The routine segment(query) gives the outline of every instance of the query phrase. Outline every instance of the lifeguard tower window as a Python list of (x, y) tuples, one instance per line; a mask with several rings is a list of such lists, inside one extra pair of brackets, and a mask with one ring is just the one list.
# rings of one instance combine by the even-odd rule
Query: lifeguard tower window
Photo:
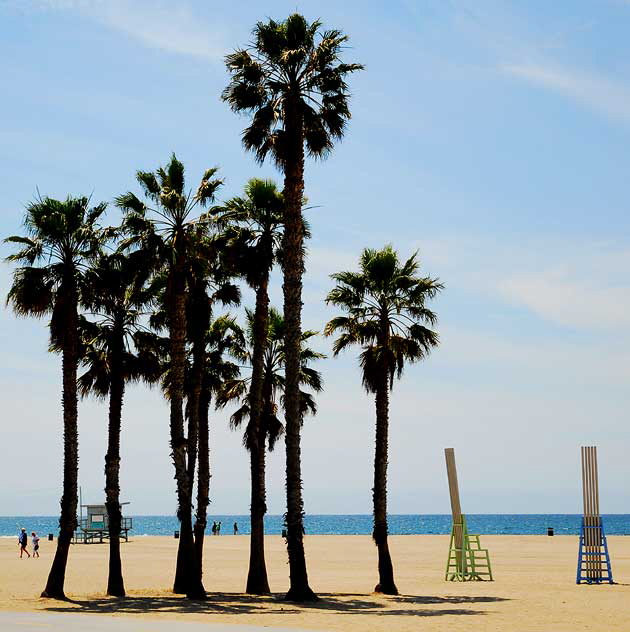
[(90, 526), (93, 528), (104, 528), (104, 515), (102, 514), (92, 514), (90, 517)]
[[(75, 533), (74, 538), (74, 542), (79, 543), (86, 543), (103, 542), (109, 539), (110, 535), (109, 530), (109, 519), (106, 505), (102, 504), (100, 505), (81, 505), (81, 516), (79, 522), (79, 527)], [(128, 542), (128, 533), (132, 528), (132, 518), (122, 516), (120, 537)], [(83, 509), (85, 509), (87, 515), (83, 517)], [(121, 510), (123, 506), (130, 503), (121, 503)]]

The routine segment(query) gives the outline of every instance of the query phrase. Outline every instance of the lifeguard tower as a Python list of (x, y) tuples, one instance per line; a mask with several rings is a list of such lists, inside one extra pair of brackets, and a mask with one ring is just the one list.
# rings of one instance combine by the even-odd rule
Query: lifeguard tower
[[(109, 522), (107, 509), (105, 504), (95, 505), (84, 505), (80, 504), (81, 514), (78, 528), (74, 536), (74, 542), (87, 544), (97, 542), (102, 543), (109, 538)], [(132, 517), (121, 517), (121, 538), (128, 542), (128, 532), (133, 528)], [(86, 517), (82, 516), (84, 507), (86, 510)], [(121, 503), (121, 511), (123, 505), (129, 504), (129, 502)]]

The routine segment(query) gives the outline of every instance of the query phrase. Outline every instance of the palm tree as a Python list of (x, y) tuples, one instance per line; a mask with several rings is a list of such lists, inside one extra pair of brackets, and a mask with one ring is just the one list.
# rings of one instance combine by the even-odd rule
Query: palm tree
[(242, 139), (245, 148), (254, 152), (261, 164), (269, 153), (284, 175), (284, 316), (286, 323), (286, 392), (285, 403), (286, 437), (287, 546), (290, 570), (290, 588), (286, 596), (288, 600), (305, 601), (318, 598), (309, 587), (303, 542), (303, 505), (300, 454), (300, 434), (301, 424), (299, 391), (302, 275), (304, 269), (302, 203), (304, 191), (304, 148), (314, 158), (325, 158), (332, 150), (334, 141), (341, 139), (349, 119), (347, 75), (363, 68), (358, 64), (345, 64), (340, 61), (341, 51), (348, 38), (338, 30), (322, 31), (320, 21), (309, 23), (300, 14), (292, 14), (284, 22), (259, 22), (253, 30), (254, 42), (252, 48), (238, 50), (226, 57), (226, 64), (232, 78), (222, 97), (235, 112), (251, 114), (253, 122), (244, 130)]
[(81, 316), (82, 361), (87, 370), (78, 378), (79, 390), (83, 397), (92, 394), (103, 399), (109, 396), (108, 445), (105, 457), (105, 489), (109, 526), (109, 566), (107, 594), (119, 597), (125, 596), (120, 549), (121, 516), (120, 493), (120, 444), (122, 409), (126, 383), (142, 380), (150, 384), (158, 380), (161, 372), (158, 355), (152, 351), (152, 336), (143, 325), (143, 320), (154, 299), (152, 292), (145, 285), (148, 271), (143, 265), (142, 253), (136, 251), (128, 256), (118, 253), (101, 256), (87, 272), (84, 279), (83, 303), (95, 319), (91, 321)]
[(138, 171), (137, 179), (144, 192), (147, 203), (143, 202), (132, 191), (120, 196), (115, 201), (124, 212), (123, 229), (129, 236), (122, 246), (140, 249), (156, 268), (165, 268), (171, 380), (170, 413), (170, 432), (171, 454), (175, 471), (178, 503), (177, 514), (180, 521), (180, 540), (173, 591), (177, 593), (184, 593), (190, 598), (205, 599), (205, 591), (201, 578), (201, 568), (195, 552), (192, 531), (192, 498), (193, 482), (190, 477), (187, 465), (188, 442), (184, 432), (184, 387), (186, 352), (186, 277), (195, 243), (196, 221), (193, 215), (197, 205), (204, 206), (213, 201), (216, 191), (222, 184), (222, 180), (215, 178), (217, 168), (207, 169), (195, 194), (186, 191), (184, 166), (173, 154), (167, 166), (158, 168), (155, 173)]
[(7, 299), (19, 316), (50, 317), (50, 340), (62, 351), (64, 448), (63, 491), (60, 503), (61, 510), (59, 524), (60, 529), (56, 552), (42, 597), (65, 598), (64, 589), (65, 574), (70, 543), (77, 525), (78, 439), (77, 389), (79, 284), (85, 266), (97, 253), (101, 237), (98, 222), (107, 205), (101, 204), (90, 208), (90, 200), (85, 197), (69, 197), (64, 201), (45, 197), (27, 205), (25, 221), (27, 236), (11, 236), (4, 241), (19, 245), (20, 250), (6, 259), (23, 264), (14, 271), (13, 281)]
[(340, 333), (333, 346), (335, 356), (351, 344), (361, 346), (360, 361), (363, 385), (367, 392), (375, 395), (376, 419), (373, 501), (374, 520), (373, 538), (378, 548), (379, 582), (374, 591), (389, 594), (398, 594), (394, 579), (392, 562), (388, 546), (387, 501), (388, 426), (389, 422), (389, 394), (395, 378), (401, 378), (406, 363), (421, 361), (439, 343), (438, 334), (427, 327), (436, 324), (436, 315), (426, 307), (426, 302), (436, 296), (443, 286), (437, 279), (417, 276), (419, 265), (416, 253), (402, 264), (390, 245), (381, 250), (365, 249), (360, 257), (360, 272), (342, 272), (332, 275), (337, 284), (327, 297), (326, 302), (342, 308), (348, 315), (334, 318), (326, 325), (325, 336)]
[(210, 475), (209, 452), (209, 410), (213, 395), (221, 389), (225, 381), (236, 379), (240, 370), (237, 364), (226, 359), (226, 355), (234, 357), (242, 357), (244, 353), (244, 335), (234, 318), (228, 315), (223, 315), (212, 321), (205, 334), (205, 346), (204, 363), (199, 402), (199, 445), (198, 450), (199, 456), (196, 519), (194, 527), (195, 545), (199, 561), (203, 560), (204, 533), (207, 525), (207, 509), (209, 502), (209, 485)]
[[(285, 321), (278, 311), (271, 307), (268, 317), (263, 357), (262, 394), (262, 407), (260, 416), (255, 422), (250, 396), (254, 373), (253, 359), (257, 344), (255, 335), (256, 315), (247, 309), (248, 348), (243, 359), (251, 365), (252, 371), (250, 376), (226, 381), (216, 398), (216, 407), (223, 407), (232, 402), (241, 402), (240, 407), (231, 415), (230, 422), (234, 429), (240, 428), (246, 421), (243, 443), (250, 454), (250, 467), (253, 480), (257, 481), (256, 489), (252, 485), (252, 526), (254, 522), (254, 508), (261, 510), (262, 534), (256, 548), (250, 545), (250, 569), (248, 579), (252, 574), (252, 567), (264, 569), (264, 580), (269, 593), (265, 563), (264, 542), (264, 516), (266, 512), (265, 453), (266, 445), (271, 452), (285, 429), (278, 417), (278, 402), (286, 396), (286, 382), (284, 371), (286, 362), (285, 343)], [(308, 341), (318, 332), (304, 331), (301, 337), (300, 366), (300, 385), (319, 393), (322, 389), (321, 374), (307, 365), (314, 360), (326, 357), (307, 346)], [(300, 390), (300, 418), (308, 413), (315, 414), (317, 409), (313, 395), (307, 391)]]
[(264, 516), (266, 512), (264, 470), (266, 430), (260, 422), (262, 411), (264, 357), (267, 340), (269, 301), (269, 278), (282, 240), (283, 198), (272, 180), (251, 179), (245, 186), (245, 197), (235, 197), (212, 211), (219, 225), (224, 226), (229, 248), (236, 260), (236, 268), (255, 291), (256, 297), (255, 309), (252, 321), (252, 352), (251, 356), (252, 372), (249, 388), (248, 399), (250, 412), (248, 448), (250, 452), (251, 478), (251, 528), (249, 568), (246, 589), (249, 594), (266, 594), (270, 593), (264, 554)]
[[(207, 499), (209, 484), (209, 463), (207, 413), (201, 428), (202, 392), (204, 377), (208, 370), (208, 333), (212, 326), (212, 307), (218, 302), (224, 305), (240, 305), (240, 289), (231, 282), (229, 269), (222, 260), (221, 249), (223, 241), (215, 236), (213, 240), (208, 233), (208, 222), (198, 223), (194, 250), (191, 254), (187, 276), (187, 303), (186, 307), (187, 337), (190, 343), (190, 360), (187, 366), (185, 385), (186, 406), (185, 411), (188, 423), (188, 479), (193, 482), (197, 463), (197, 453), (199, 457), (198, 501), (202, 490), (206, 490), (205, 496)], [(206, 514), (208, 500), (202, 509), (197, 505), (197, 519), (193, 528), (195, 544), (198, 555), (198, 561), (201, 573), (203, 566), (203, 534), (205, 530), (205, 520), (198, 519)], [(205, 480), (201, 481), (202, 473)]]

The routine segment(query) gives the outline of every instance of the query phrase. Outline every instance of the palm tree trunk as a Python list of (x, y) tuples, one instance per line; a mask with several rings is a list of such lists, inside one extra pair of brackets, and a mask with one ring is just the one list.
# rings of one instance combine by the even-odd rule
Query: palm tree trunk
[(106, 505), (109, 523), (109, 565), (107, 594), (112, 596), (125, 597), (120, 548), (121, 514), (119, 474), (120, 476), (120, 447), (121, 421), (124, 392), (123, 358), (124, 346), (122, 327), (118, 326), (114, 331), (115, 345), (111, 355), (110, 376), (109, 424), (108, 431), (108, 447), (105, 459), (105, 485)]
[(250, 457), (251, 489), (250, 522), (251, 526), (249, 567), (246, 588), (246, 592), (252, 594), (268, 594), (270, 591), (265, 560), (264, 543), (264, 518), (266, 511), (265, 468), (265, 432), (261, 422), (263, 401), (264, 357), (267, 337), (269, 301), (268, 292), (268, 275), (265, 275), (256, 291), (256, 302), (253, 326), (252, 378), (249, 395), (250, 415), (248, 432)]
[(373, 496), (374, 514), (373, 538), (378, 548), (378, 559), (379, 581), (375, 588), (375, 592), (394, 595), (399, 594), (394, 581), (393, 567), (388, 546), (387, 502), (388, 433), (389, 396), (389, 387), (387, 371), (385, 367), (381, 373), (375, 397), (376, 411), (376, 429)]
[(285, 331), (285, 372), (286, 376), (285, 399), (286, 490), (287, 500), (286, 524), (287, 532), (287, 545), (290, 573), (290, 588), (285, 599), (293, 601), (312, 601), (318, 598), (309, 586), (303, 540), (303, 499), (302, 494), (300, 434), (301, 428), (300, 393), (299, 386), (302, 290), (303, 258), (303, 232), (302, 203), (304, 184), (303, 177), (304, 167), (303, 128), (302, 114), (299, 109), (297, 96), (285, 106), (285, 131), (288, 145), (284, 173), (284, 230), (283, 247), (284, 255), (283, 266), (284, 280), (283, 284)]
[(250, 448), (251, 491), (252, 497), (250, 522), (251, 526), (249, 567), (247, 581), (246, 592), (250, 594), (269, 594), (270, 590), (266, 566), (265, 553), (264, 526), (264, 517), (266, 513), (265, 456), (265, 437), (259, 428), (259, 437), (256, 447)]
[(68, 305), (66, 315), (66, 329), (63, 340), (62, 366), (63, 382), (62, 404), (63, 408), (64, 441), (63, 491), (60, 503), (61, 510), (59, 524), (60, 530), (55, 554), (42, 597), (65, 599), (64, 586), (68, 554), (73, 535), (77, 527), (78, 475), (78, 426), (77, 393), (78, 337), (77, 295), (73, 277), (67, 297)]
[(194, 480), (197, 463), (197, 455), (199, 432), (199, 405), (201, 386), (201, 373), (203, 369), (203, 340), (200, 345), (196, 341), (193, 346), (193, 364), (191, 374), (191, 381), (190, 390), (187, 397), (186, 407), (188, 422), (187, 459), (187, 468), (188, 478), (192, 488), (194, 484)]
[[(191, 503), (192, 501), (192, 492), (197, 462), (197, 454), (199, 434), (199, 407), (202, 375), (205, 359), (204, 330), (200, 327), (194, 334), (193, 348), (192, 352), (193, 358), (190, 379), (190, 383), (186, 406), (188, 422), (187, 461), (187, 473), (191, 491)], [(200, 579), (202, 575), (202, 559), (196, 553), (197, 563), (199, 567)], [(180, 537), (178, 549), (186, 545)], [(178, 550), (178, 560), (181, 555)]]
[(202, 385), (199, 402), (199, 428), (198, 451), (198, 473), (196, 518), (194, 526), (194, 537), (196, 554), (202, 569), (205, 532), (207, 524), (207, 509), (209, 502), (209, 483), (210, 479), (209, 456), (209, 410), (211, 399), (210, 388)]
[(184, 389), (186, 317), (185, 308), (185, 282), (182, 263), (177, 261), (169, 280), (170, 317), (169, 321), (171, 368), (170, 425), (172, 458), (174, 466), (178, 500), (178, 518), (180, 522), (180, 541), (178, 551), (173, 592), (186, 595), (190, 598), (201, 599), (206, 596), (203, 586), (192, 534), (192, 482), (189, 478), (187, 466), (187, 443), (184, 433), (184, 418), (183, 411)]

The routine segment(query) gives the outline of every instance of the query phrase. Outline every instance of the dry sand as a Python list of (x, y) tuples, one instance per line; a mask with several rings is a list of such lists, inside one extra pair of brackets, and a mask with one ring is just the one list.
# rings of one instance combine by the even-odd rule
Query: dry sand
[(43, 542), (40, 559), (19, 559), (17, 543), (12, 539), (0, 539), (0, 610), (103, 613), (108, 615), (174, 618), (181, 620), (298, 627), (313, 630), (386, 631), (436, 630), (499, 631), (630, 631), (630, 537), (609, 537), (609, 542), (616, 585), (588, 586), (575, 584), (577, 536), (484, 536), (481, 543), (490, 550), (495, 582), (445, 583), (443, 574), (448, 544), (446, 536), (391, 536), (391, 547), (400, 597), (387, 597), (370, 594), (376, 582), (376, 550), (368, 536), (311, 536), (306, 539), (310, 583), (323, 599), (314, 605), (301, 606), (283, 602), (280, 595), (288, 588), (286, 554), (281, 537), (267, 537), (267, 558), (270, 584), (275, 595), (261, 599), (243, 595), (249, 543), (248, 536), (207, 537), (204, 581), (210, 597), (207, 602), (193, 603), (170, 593), (177, 541), (166, 537), (137, 537), (122, 547), (127, 599), (119, 601), (105, 597), (108, 545), (74, 545), (70, 552), (66, 590), (72, 602), (60, 602), (36, 598), (43, 587), (54, 550), (52, 543)]

